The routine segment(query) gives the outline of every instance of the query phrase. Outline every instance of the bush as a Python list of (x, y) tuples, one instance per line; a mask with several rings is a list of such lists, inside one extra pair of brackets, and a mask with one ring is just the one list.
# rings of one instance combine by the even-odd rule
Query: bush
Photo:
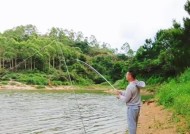
[(18, 80), (27, 84), (36, 85), (47, 85), (48, 83), (48, 79), (43, 74), (35, 73), (33, 74), (25, 74), (19, 75), (19, 79)]
[(60, 81), (52, 81), (52, 84), (55, 86), (62, 85), (64, 84)]
[(177, 93), (172, 90), (176, 90), (175, 87), (175, 85), (170, 83), (171, 84), (162, 85), (160, 90), (159, 91), (158, 95), (157, 96), (159, 99), (159, 103), (166, 106), (172, 106), (174, 102), (174, 97), (175, 99), (176, 95), (175, 93)]
[(147, 80), (146, 81), (147, 84), (150, 85), (154, 84), (158, 84), (162, 83), (164, 78), (157, 76), (153, 76), (151, 77)]
[(29, 77), (27, 80), (26, 78), (24, 82), (28, 83), (26, 84), (40, 85), (47, 85), (48, 84), (47, 79), (45, 79), (41, 77), (35, 76), (37, 77)]
[(1, 84), (3, 85), (7, 85), (8, 83), (8, 81), (2, 81)]
[(80, 78), (81, 79), (77, 80), (77, 84), (87, 86), (93, 84), (92, 80), (88, 79)]
[(190, 68), (188, 69), (182, 74), (181, 75), (178, 80), (180, 81), (178, 82), (189, 82), (190, 80)]
[(114, 83), (114, 87), (121, 89), (125, 89), (127, 85), (127, 82), (125, 78), (124, 79), (118, 80)]
[(18, 78), (18, 74), (14, 73), (8, 73), (1, 78), (3, 80), (17, 79)]

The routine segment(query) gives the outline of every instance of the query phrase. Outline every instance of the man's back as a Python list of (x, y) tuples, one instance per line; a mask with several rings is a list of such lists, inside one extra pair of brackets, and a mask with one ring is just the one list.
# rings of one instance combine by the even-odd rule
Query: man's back
[(126, 95), (131, 95), (129, 96), (125, 96), (130, 98), (128, 102), (126, 102), (128, 106), (141, 106), (141, 101), (140, 88), (138, 88), (137, 83), (137, 81), (132, 81), (134, 82), (130, 82), (126, 89)]

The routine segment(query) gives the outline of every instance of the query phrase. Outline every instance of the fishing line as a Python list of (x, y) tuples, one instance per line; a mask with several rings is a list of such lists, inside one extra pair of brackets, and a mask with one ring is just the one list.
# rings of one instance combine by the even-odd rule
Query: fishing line
[(76, 59), (77, 61), (82, 63), (89, 67), (90, 68), (103, 78), (113, 89), (113, 90), (117, 90), (116, 89), (107, 79), (94, 68), (90, 65), (83, 61), (78, 59)]
[[(101, 74), (93, 67), (87, 63), (83, 61), (78, 59), (73, 59), (75, 60), (82, 63), (87, 66), (94, 71), (104, 79), (113, 89), (112, 90), (113, 92), (118, 90), (105, 78), (102, 74)], [(118, 99), (117, 98), (117, 104), (115, 101), (116, 106), (117, 105), (122, 102)]]
[[(87, 133), (86, 130), (84, 123), (83, 116), (82, 118), (82, 113), (80, 109), (78, 100), (76, 94), (75, 90), (73, 89), (72, 90), (74, 94), (74, 97), (76, 102), (78, 111), (80, 115), (81, 122), (82, 122), (83, 129), (85, 134)], [(65, 65), (67, 74), (69, 78), (70, 84), (73, 88), (73, 85), (73, 84), (69, 70), (66, 62), (65, 57), (63, 54), (63, 52), (61, 46), (56, 44), (56, 45), (60, 47), (60, 49), (62, 52), (62, 56), (64, 64)]]

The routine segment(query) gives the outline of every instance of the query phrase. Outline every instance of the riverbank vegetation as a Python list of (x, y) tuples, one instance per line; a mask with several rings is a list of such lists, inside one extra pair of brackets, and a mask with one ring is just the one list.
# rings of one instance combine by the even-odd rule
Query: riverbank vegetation
[(190, 69), (188, 69), (182, 74), (178, 77), (174, 79), (173, 79), (167, 83), (163, 83), (159, 90), (157, 95), (156, 96), (158, 99), (158, 101), (160, 104), (172, 109), (174, 109), (174, 113), (177, 115), (184, 115), (182, 116), (186, 119), (187, 131), (189, 131), (190, 129), (190, 102), (189, 104), (190, 96)]

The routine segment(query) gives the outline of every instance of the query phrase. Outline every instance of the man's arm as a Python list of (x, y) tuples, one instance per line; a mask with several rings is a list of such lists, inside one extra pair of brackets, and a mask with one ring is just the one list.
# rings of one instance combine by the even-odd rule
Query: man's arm
[(132, 97), (132, 93), (130, 89), (131, 88), (127, 88), (127, 90), (125, 91), (123, 91), (118, 95), (118, 99), (122, 100), (124, 102), (128, 103)]

